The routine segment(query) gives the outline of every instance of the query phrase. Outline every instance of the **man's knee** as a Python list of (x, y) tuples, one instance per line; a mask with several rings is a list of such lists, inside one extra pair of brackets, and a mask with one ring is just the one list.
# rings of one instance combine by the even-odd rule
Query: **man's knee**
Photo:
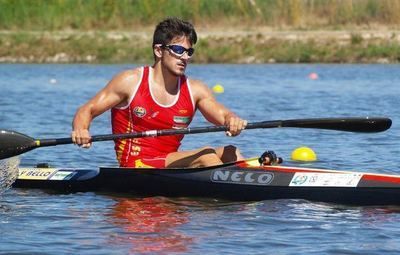
[(197, 154), (200, 156), (204, 155), (213, 154), (217, 154), (216, 150), (214, 148), (207, 146), (203, 147), (202, 147)]
[(236, 146), (232, 145), (228, 145), (224, 147), (221, 155), (221, 159), (224, 163), (236, 161), (241, 160), (243, 160), (243, 158), (240, 151)]
[(224, 151), (226, 151), (228, 153), (236, 154), (238, 152), (240, 153), (239, 147), (238, 149), (236, 146), (232, 145), (228, 145), (224, 147)]
[(218, 164), (222, 163), (215, 149), (210, 147), (203, 147), (205, 148), (201, 148), (198, 154), (197, 153), (196, 165), (203, 166), (209, 166)]

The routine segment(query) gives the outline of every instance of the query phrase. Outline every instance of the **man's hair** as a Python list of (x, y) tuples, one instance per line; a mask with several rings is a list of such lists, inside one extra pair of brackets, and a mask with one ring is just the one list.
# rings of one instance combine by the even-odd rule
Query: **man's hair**
[(191, 44), (194, 45), (197, 41), (197, 35), (195, 30), (192, 24), (188, 22), (175, 17), (171, 17), (164, 20), (157, 25), (153, 37), (153, 42), (152, 46), (154, 49), (154, 45), (159, 44), (165, 45), (169, 43), (173, 38), (178, 37), (184, 36), (188, 38)]

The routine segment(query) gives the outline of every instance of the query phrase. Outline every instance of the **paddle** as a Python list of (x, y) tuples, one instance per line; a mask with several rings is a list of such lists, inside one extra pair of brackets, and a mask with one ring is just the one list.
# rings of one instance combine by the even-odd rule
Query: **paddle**
[[(265, 121), (261, 122), (248, 123), (245, 129), (272, 128), (288, 127), (297, 128), (307, 128), (324, 129), (344, 131), (355, 132), (379, 132), (384, 131), (390, 128), (392, 121), (387, 118), (369, 118), (371, 117), (353, 118), (326, 118), (304, 119), (282, 120)], [(0, 159), (3, 159), (21, 154), (39, 147), (53, 146), (73, 143), (72, 138), (44, 139), (35, 139), (23, 134), (14, 131), (4, 130), (0, 130)], [(210, 132), (227, 131), (226, 126), (209, 126), (207, 127), (202, 127), (177, 129), (152, 130), (143, 132), (120, 134), (97, 135), (91, 137), (91, 142), (104, 141), (132, 138), (149, 137), (173, 135), (205, 133)]]

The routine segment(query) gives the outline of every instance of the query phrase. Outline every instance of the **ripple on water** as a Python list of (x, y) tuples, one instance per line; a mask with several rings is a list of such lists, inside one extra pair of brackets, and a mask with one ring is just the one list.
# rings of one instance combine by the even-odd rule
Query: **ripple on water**
[(8, 189), (9, 189), (14, 182), (18, 176), (18, 169), (20, 161), (19, 157), (13, 157), (6, 159), (0, 160), (0, 194), (1, 194)]

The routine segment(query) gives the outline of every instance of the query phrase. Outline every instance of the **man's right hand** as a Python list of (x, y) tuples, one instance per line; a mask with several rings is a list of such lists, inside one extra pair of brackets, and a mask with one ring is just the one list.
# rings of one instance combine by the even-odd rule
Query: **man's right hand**
[(77, 130), (73, 130), (71, 134), (71, 137), (74, 143), (75, 144), (83, 148), (90, 148), (92, 143), (90, 142), (91, 138), (91, 136), (88, 129), (77, 129)]

